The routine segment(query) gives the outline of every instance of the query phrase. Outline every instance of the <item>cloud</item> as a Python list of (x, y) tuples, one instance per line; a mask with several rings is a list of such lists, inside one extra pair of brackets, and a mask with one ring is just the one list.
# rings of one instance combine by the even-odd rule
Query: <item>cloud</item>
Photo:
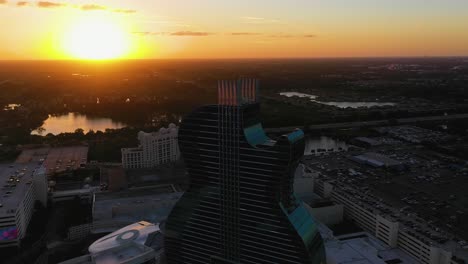
[(138, 12), (136, 10), (128, 9), (114, 9), (113, 12), (120, 13), (130, 14)]
[(294, 35), (286, 34), (277, 34), (273, 35), (269, 35), (269, 37), (274, 38), (290, 38), (294, 37)]
[(261, 33), (251, 32), (234, 32), (230, 33), (230, 35), (235, 36), (247, 36), (262, 35)]
[(244, 20), (244, 23), (251, 24), (273, 24), (278, 23), (281, 21), (277, 19), (269, 19), (261, 17), (257, 17), (247, 16), (245, 17), (241, 17), (242, 20)]
[(273, 34), (268, 36), (268, 37), (273, 38), (302, 38), (300, 37), (307, 38), (314, 38), (318, 36), (316, 35), (310, 34), (300, 35), (286, 34), (281, 33), (277, 34)]
[(55, 8), (65, 6), (65, 4), (54, 2), (43, 1), (39, 1), (37, 4), (38, 7), (43, 8)]
[(182, 21), (172, 20), (139, 20), (140, 23), (147, 24), (170, 24), (174, 27), (180, 28), (183, 27), (187, 28), (190, 27), (194, 27), (194, 25), (189, 24), (181, 22)]
[(168, 35), (175, 36), (204, 36), (213, 35), (214, 33), (207, 32), (189, 31), (180, 31), (176, 32), (173, 32)]
[(153, 33), (151, 32), (146, 31), (144, 32), (132, 32), (132, 34), (137, 35), (143, 36), (150, 35)]
[(168, 33), (166, 32), (155, 32), (145, 31), (142, 31), (138, 32), (132, 32), (132, 34), (141, 36), (156, 35), (165, 35)]
[[(165, 32), (141, 31), (136, 31), (131, 33), (139, 36), (195, 36), (193, 37), (200, 36), (206, 36), (215, 35), (218, 33), (199, 31), (187, 31)], [(260, 36), (264, 35), (269, 38), (276, 38), (280, 39), (282, 38), (286, 39), (291, 38), (314, 38), (318, 36), (311, 34), (300, 35), (286, 34), (282, 33), (267, 35), (263, 33), (253, 32), (231, 32), (229, 33), (225, 33), (225, 35), (236, 36)], [(264, 40), (264, 42), (272, 42), (270, 41)]]
[(175, 22), (174, 21), (173, 26), (180, 27), (186, 27), (184, 28), (194, 27), (194, 25), (185, 23)]
[(273, 41), (263, 40), (258, 40), (251, 42), (251, 43), (263, 45), (266, 44), (271, 44), (275, 43)]
[(108, 9), (104, 6), (93, 4), (85, 4), (87, 5), (82, 5), (80, 8), (81, 10), (86, 11), (104, 10)]
[[(88, 4), (86, 5), (82, 5), (80, 8), (81, 10), (86, 11), (90, 11), (107, 10), (108, 8), (108, 7), (100, 5), (92, 4)], [(138, 11), (131, 9), (114, 9), (110, 10), (109, 8), (110, 11), (118, 13), (131, 14), (135, 13)]]
[(5, 0), (0, 0), (0, 4), (6, 4), (8, 2)]
[[(56, 8), (67, 7), (79, 9), (83, 11), (88, 11), (107, 10), (118, 13), (131, 14), (135, 13), (138, 11), (131, 9), (119, 9), (121, 8), (112, 9), (105, 6), (95, 4), (73, 5), (68, 5), (65, 3), (49, 1), (40, 1), (36, 3), (39, 8)], [(16, 6), (20, 7), (30, 5), (30, 3), (26, 1), (17, 1)], [(0, 4), (5, 3), (8, 1), (6, 0), (0, 0)]]
[(204, 36), (215, 35), (216, 33), (207, 32), (195, 31), (187, 31), (167, 32), (160, 32), (142, 31), (132, 32), (132, 34), (142, 36), (151, 36), (149, 35), (158, 36)]
[(251, 20), (265, 20), (265, 18), (259, 17), (252, 17), (246, 16), (248, 17), (241, 17), (242, 19)]

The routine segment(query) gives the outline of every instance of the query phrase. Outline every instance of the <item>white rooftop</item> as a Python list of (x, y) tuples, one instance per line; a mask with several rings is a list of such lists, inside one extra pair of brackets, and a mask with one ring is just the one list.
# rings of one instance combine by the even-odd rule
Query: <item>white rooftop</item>
[(344, 238), (326, 241), (325, 246), (327, 257), (327, 264), (338, 264), (342, 263), (351, 264), (386, 264), (391, 260), (400, 260), (399, 264), (413, 264), (417, 261), (398, 248), (391, 248), (381, 242), (376, 238), (366, 233), (362, 233), (361, 237), (357, 237), (348, 239)]
[(152, 222), (159, 222), (165, 220), (174, 205), (182, 195), (181, 191), (177, 193), (172, 185), (162, 185), (146, 188), (138, 188), (112, 193), (95, 193), (95, 201), (93, 205), (93, 222), (106, 221), (135, 222), (135, 221), (144, 220)]
[(159, 225), (157, 225), (143, 221), (140, 222), (129, 225), (112, 233), (101, 238), (89, 246), (88, 250), (91, 255), (95, 255), (110, 249), (119, 247), (126, 244), (130, 242), (134, 242), (143, 246), (147, 240), (149, 234), (160, 231)]
[(141, 221), (127, 226), (101, 238), (93, 243), (88, 249), (90, 254), (63, 262), (60, 264), (139, 264), (151, 262), (158, 258), (161, 253), (162, 247), (162, 235), (160, 231), (159, 225)]

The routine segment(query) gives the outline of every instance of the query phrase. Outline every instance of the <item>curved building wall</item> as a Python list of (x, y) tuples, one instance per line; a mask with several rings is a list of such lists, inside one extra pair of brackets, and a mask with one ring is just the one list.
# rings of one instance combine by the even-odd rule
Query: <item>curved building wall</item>
[(302, 131), (297, 130), (274, 141), (266, 137), (258, 118), (259, 106), (258, 102), (240, 105), (213, 105), (200, 108), (183, 120), (179, 133), (179, 145), (191, 179), (191, 186), (175, 206), (168, 219), (165, 232), (165, 247), (168, 263), (317, 263), (325, 263), (325, 255), (323, 243), (310, 214), (293, 194), (293, 179), (295, 169), (304, 150), (304, 139)]

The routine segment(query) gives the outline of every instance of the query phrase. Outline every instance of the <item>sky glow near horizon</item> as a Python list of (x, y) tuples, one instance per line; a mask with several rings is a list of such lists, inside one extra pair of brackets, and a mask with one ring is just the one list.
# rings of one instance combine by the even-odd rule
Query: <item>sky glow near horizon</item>
[[(76, 0), (24, 1), (0, 0), (0, 60), (19, 59), (97, 59), (120, 58), (142, 59), (161, 58), (261, 58), (284, 57), (358, 57), (393, 56), (468, 56), (468, 0), (315, 0), (240, 0), (234, 1), (196, 0), (133, 0), (93, 1)], [(89, 21), (101, 21), (89, 30), (73, 31)], [(117, 51), (108, 56), (96, 54), (106, 50)], [(100, 32), (98, 28), (112, 28), (112, 34)], [(70, 38), (76, 43), (70, 45)]]

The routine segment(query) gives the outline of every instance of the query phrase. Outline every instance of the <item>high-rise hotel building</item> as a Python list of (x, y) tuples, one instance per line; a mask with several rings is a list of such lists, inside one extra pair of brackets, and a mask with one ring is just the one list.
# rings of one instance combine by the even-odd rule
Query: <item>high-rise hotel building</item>
[(168, 128), (161, 128), (158, 132), (148, 133), (141, 131), (138, 134), (138, 139), (140, 143), (140, 146), (136, 148), (121, 148), (122, 158), (122, 166), (126, 169), (132, 169), (153, 168), (165, 164), (177, 161), (180, 157), (178, 142), (178, 127), (174, 124), (170, 124)]
[(201, 107), (190, 114), (182, 121), (179, 132), (179, 145), (191, 179), (191, 186), (178, 202), (171, 213), (165, 226), (165, 247), (168, 264), (191, 263), (205, 264), (210, 263), (230, 264), (235, 263), (305, 263), (310, 264), (325, 263), (325, 254), (322, 239), (312, 218), (302, 201), (298, 200), (293, 192), (293, 179), (295, 170), (304, 151), (304, 133), (298, 129), (274, 140), (267, 137), (259, 120), (259, 105), (257, 97), (258, 80), (242, 80), (234, 81), (221, 81), (218, 90), (219, 104)]

